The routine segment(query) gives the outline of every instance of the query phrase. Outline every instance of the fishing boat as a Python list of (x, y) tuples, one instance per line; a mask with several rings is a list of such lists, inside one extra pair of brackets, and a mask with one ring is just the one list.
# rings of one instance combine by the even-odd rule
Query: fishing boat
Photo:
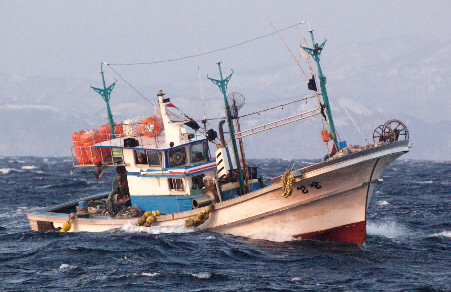
[[(320, 67), (320, 57), (326, 42), (319, 44), (315, 42), (313, 32), (310, 28), (311, 48), (305, 43), (301, 46), (302, 54), (316, 63), (316, 70), (308, 82), (308, 86), (319, 105), (313, 109), (242, 131), (239, 120), (240, 95), (235, 93), (227, 94), (227, 86), (232, 74), (224, 78), (220, 62), (218, 65), (220, 79), (208, 78), (221, 90), (225, 107), (225, 118), (219, 122), (217, 130), (203, 126), (180, 110), (161, 90), (157, 93), (158, 104), (152, 116), (132, 118), (116, 124), (113, 120), (109, 104), (110, 95), (115, 85), (106, 86), (102, 68), (103, 88), (93, 88), (106, 102), (109, 123), (96, 130), (87, 130), (74, 133), (72, 152), (74, 167), (93, 167), (98, 178), (106, 167), (116, 167), (117, 186), (113, 191), (82, 198), (27, 215), (32, 230), (38, 231), (85, 232), (102, 232), (131, 224), (144, 228), (153, 228), (157, 226), (184, 226), (198, 230), (206, 230), (238, 236), (275, 241), (314, 240), (363, 244), (366, 238), (367, 209), (375, 186), (381, 182), (381, 175), (392, 162), (410, 150), (409, 132), (405, 124), (398, 120), (390, 120), (376, 128), (373, 133), (373, 142), (361, 146), (349, 145), (337, 135), (326, 87), (326, 79)], [(287, 169), (265, 185), (256, 168), (248, 166), (243, 145), (243, 138), (309, 118), (320, 118), (324, 126), (317, 143), (325, 143), (328, 151), (321, 162), (298, 169)], [(227, 122), (229, 139), (225, 138), (223, 127)]]

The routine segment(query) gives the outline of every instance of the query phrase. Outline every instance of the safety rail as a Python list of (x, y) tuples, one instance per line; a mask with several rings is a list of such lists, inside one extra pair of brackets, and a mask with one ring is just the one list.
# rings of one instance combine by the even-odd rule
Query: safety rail
[(256, 134), (265, 131), (278, 127), (282, 126), (298, 121), (312, 117), (321, 114), (321, 110), (318, 108), (311, 110), (291, 116), (275, 121), (262, 125), (235, 133), (236, 135), (235, 139), (240, 139), (244, 137)]
[(78, 146), (76, 147), (72, 146), (71, 148), (72, 162), (74, 167), (90, 167), (102, 165), (103, 166), (125, 166), (122, 149), (108, 148), (95, 148), (92, 146)]

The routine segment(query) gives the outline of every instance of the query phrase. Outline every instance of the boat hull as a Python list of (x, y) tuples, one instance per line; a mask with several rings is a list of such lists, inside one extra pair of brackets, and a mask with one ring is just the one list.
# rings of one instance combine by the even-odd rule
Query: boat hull
[[(237, 198), (215, 204), (208, 220), (198, 228), (245, 237), (275, 241), (286, 241), (304, 239), (309, 239), (363, 244), (366, 237), (366, 219), (367, 207), (375, 185), (387, 166), (401, 155), (409, 151), (409, 142), (405, 140), (372, 148), (336, 159), (303, 168), (295, 177), (292, 195), (287, 198), (283, 197), (280, 180), (275, 179), (271, 185)], [(120, 227), (128, 223), (135, 224), (138, 219), (71, 218), (72, 226), (70, 232), (86, 231), (98, 232)], [(67, 214), (57, 215), (44, 212), (40, 214), (28, 214), (32, 230), (47, 230), (60, 227), (68, 218)], [(202, 208), (189, 211), (158, 216), (154, 226), (171, 226), (184, 225), (185, 220), (198, 214)]]

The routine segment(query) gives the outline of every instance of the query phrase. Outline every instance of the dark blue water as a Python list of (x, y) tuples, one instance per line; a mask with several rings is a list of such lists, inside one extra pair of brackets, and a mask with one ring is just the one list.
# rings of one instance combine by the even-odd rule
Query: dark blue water
[[(369, 212), (367, 241), (363, 247), (345, 244), (320, 243), (311, 241), (280, 243), (253, 240), (207, 232), (191, 232), (187, 229), (164, 229), (152, 226), (147, 233), (140, 233), (132, 228), (96, 234), (88, 233), (31, 232), (25, 214), (65, 201), (111, 189), (111, 171), (105, 174), (100, 181), (95, 181), (91, 169), (72, 169), (70, 160), (60, 158), (0, 157), (0, 291), (7, 291), (394, 291), (450, 291), (451, 287), (450, 163), (403, 161), (395, 162), (384, 174), (384, 184), (378, 188), (372, 200)], [(254, 162), (268, 180), (294, 163), (299, 167), (308, 163), (303, 161), (259, 160)]]

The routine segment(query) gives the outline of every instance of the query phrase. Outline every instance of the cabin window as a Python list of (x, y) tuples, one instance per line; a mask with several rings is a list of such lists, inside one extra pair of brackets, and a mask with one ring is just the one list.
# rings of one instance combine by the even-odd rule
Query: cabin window
[(203, 161), (207, 159), (206, 155), (207, 153), (207, 144), (204, 140), (203, 142), (197, 143), (191, 145), (191, 162), (198, 162)]
[(169, 163), (169, 167), (179, 166), (182, 165), (186, 164), (186, 151), (184, 147), (182, 147), (178, 148), (171, 149), (168, 151)]
[(151, 166), (161, 166), (161, 152), (159, 151), (152, 150), (148, 150), (147, 153), (148, 164)]
[(204, 185), (203, 179), (205, 175), (203, 174), (199, 174), (201, 175), (193, 176), (192, 179), (192, 189), (200, 190), (201, 189), (205, 186)]
[(170, 190), (177, 191), (184, 191), (184, 188), (183, 179), (176, 179), (170, 178), (169, 180), (168, 178), (169, 184), (169, 186)]
[(147, 164), (148, 162), (146, 152), (145, 150), (135, 150), (135, 163), (138, 164)]

